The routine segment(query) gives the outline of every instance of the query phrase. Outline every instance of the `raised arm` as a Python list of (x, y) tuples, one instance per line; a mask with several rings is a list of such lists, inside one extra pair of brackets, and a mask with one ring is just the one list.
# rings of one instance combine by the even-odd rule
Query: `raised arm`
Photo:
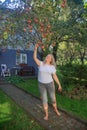
[(36, 44), (34, 48), (34, 52), (33, 56), (34, 60), (38, 66), (40, 65), (40, 61), (37, 57), (37, 51), (38, 45)]

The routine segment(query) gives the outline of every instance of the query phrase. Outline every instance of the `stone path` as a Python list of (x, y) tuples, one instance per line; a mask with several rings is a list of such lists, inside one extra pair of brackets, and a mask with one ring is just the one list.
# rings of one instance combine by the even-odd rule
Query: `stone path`
[(12, 99), (19, 105), (30, 115), (46, 129), (44, 130), (87, 130), (87, 122), (79, 119), (77, 117), (77, 119), (72, 116), (71, 116), (65, 112), (60, 110), (61, 114), (61, 116), (57, 116), (54, 112), (52, 107), (51, 106), (50, 104), (49, 107), (49, 120), (47, 121), (43, 120), (44, 113), (43, 112), (41, 101), (37, 98), (29, 94), (13, 85), (4, 83), (5, 84), (1, 83), (0, 85), (0, 89), (2, 90)]

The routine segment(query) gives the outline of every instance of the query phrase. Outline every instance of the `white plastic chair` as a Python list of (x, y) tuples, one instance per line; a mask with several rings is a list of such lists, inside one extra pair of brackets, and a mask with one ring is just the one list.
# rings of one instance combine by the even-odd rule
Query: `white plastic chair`
[(1, 75), (2, 77), (9, 76), (10, 76), (10, 71), (11, 70), (7, 69), (7, 65), (5, 64), (1, 64)]

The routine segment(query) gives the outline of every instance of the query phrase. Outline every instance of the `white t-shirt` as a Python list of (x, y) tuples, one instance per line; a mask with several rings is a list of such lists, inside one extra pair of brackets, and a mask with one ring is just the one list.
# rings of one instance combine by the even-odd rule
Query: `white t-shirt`
[(42, 83), (49, 83), (53, 81), (52, 74), (54, 74), (56, 71), (55, 66), (51, 65), (43, 64), (45, 63), (41, 62), (39, 67), (38, 76), (38, 81)]

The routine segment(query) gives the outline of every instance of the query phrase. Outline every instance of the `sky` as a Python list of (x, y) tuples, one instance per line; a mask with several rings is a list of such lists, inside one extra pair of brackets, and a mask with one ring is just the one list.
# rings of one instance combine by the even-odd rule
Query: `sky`
[(2, 1), (2, 3), (6, 0), (0, 0), (1, 3)]
[[(10, 1), (10, 2), (4, 5), (3, 6), (10, 9), (16, 9), (20, 7), (20, 8), (24, 9), (24, 2), (20, 0), (7, 0)], [(6, 0), (0, 0), (0, 5), (2, 5), (2, 3), (6, 2), (4, 1)]]
[[(2, 3), (6, 0), (0, 0)], [(13, 0), (9, 0), (12, 2), (13, 2)]]

